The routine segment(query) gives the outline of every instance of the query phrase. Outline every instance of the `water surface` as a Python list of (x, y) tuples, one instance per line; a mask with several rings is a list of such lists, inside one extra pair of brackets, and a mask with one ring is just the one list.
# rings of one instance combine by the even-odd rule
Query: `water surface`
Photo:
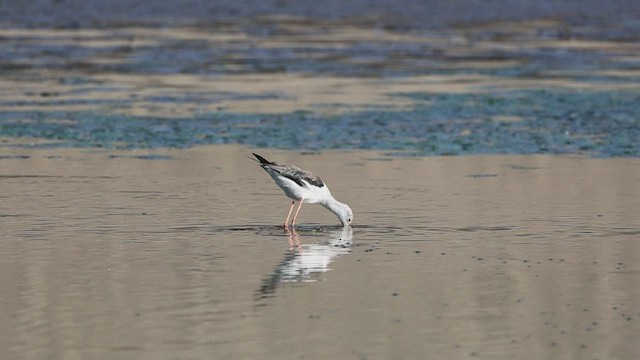
[[(41, 146), (128, 148), (186, 147), (216, 144), (241, 144), (255, 147), (314, 150), (327, 149), (400, 150), (420, 155), (517, 154), (584, 154), (606, 157), (640, 156), (640, 56), (640, 32), (637, 21), (628, 19), (636, 2), (626, 0), (612, 4), (547, 4), (540, 10), (556, 12), (553, 17), (534, 14), (539, 2), (491, 5), (481, 9), (495, 20), (484, 19), (478, 8), (468, 15), (463, 1), (436, 8), (410, 0), (386, 5), (387, 1), (356, 3), (340, 7), (300, 6), (296, 1), (270, 8), (242, 2), (206, 4), (195, 1), (199, 17), (178, 21), (171, 1), (114, 14), (120, 6), (105, 0), (85, 3), (83, 9), (36, 1), (0, 15), (0, 135), (13, 145), (15, 138), (26, 137), (50, 140)], [(57, 8), (55, 19), (49, 19), (49, 7)], [(605, 22), (601, 16), (617, 13)], [(360, 15), (350, 18), (348, 8)], [(150, 16), (157, 11), (171, 16)], [(262, 16), (248, 15), (258, 9)]]
[(306, 359), (473, 358), (500, 359), (580, 358), (589, 359), (634, 359), (640, 352), (636, 339), (640, 333), (640, 245), (639, 200), (640, 162), (636, 159), (603, 159), (544, 156), (490, 156), (413, 158), (393, 157), (377, 152), (327, 152), (307, 154), (258, 149), (267, 158), (316, 170), (330, 186), (335, 196), (353, 207), (356, 219), (352, 228), (342, 229), (333, 215), (315, 204), (303, 207), (296, 231), (286, 231), (280, 227), (289, 203), (264, 172), (246, 156), (257, 149), (216, 146), (179, 150), (134, 151), (0, 148), (0, 253), (0, 325), (3, 334), (0, 345), (8, 359), (253, 359), (257, 358)]

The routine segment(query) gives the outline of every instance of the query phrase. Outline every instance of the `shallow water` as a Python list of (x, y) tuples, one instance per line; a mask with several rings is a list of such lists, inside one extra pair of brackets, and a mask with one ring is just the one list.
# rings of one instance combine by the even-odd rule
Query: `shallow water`
[[(6, 12), (14, 20), (0, 24), (0, 134), (12, 146), (15, 138), (26, 137), (51, 140), (41, 146), (128, 148), (189, 147), (197, 145), (238, 144), (255, 147), (290, 149), (390, 149), (428, 156), (484, 154), (584, 154), (601, 157), (640, 156), (640, 55), (640, 28), (636, 20), (625, 20), (636, 2), (626, 0), (617, 5), (626, 8), (605, 22), (595, 21), (583, 12), (605, 16), (608, 5), (545, 4), (544, 10), (554, 13), (553, 19), (533, 15), (539, 2), (493, 5), (482, 9), (495, 20), (479, 23), (482, 13), (457, 10), (469, 7), (457, 0), (453, 8), (435, 8), (411, 1), (389, 4), (395, 11), (378, 13), (370, 2), (347, 5), (359, 16), (349, 17), (344, 6), (331, 17), (312, 15), (337, 8), (305, 5), (303, 16), (296, 1), (260, 9), (261, 16), (242, 17), (243, 12), (257, 9), (251, 4), (217, 4), (228, 11), (214, 10), (204, 3), (197, 5), (199, 17), (175, 22), (172, 4), (161, 4), (154, 10), (172, 15), (153, 17), (150, 12), (118, 14), (116, 24), (107, 9), (121, 7), (103, 0), (86, 3), (84, 11), (39, 1)], [(409, 18), (389, 16), (399, 9), (411, 9)], [(218, 22), (211, 15), (223, 16), (238, 5), (234, 16)], [(50, 19), (49, 6), (55, 7), (56, 19)], [(449, 26), (435, 26), (442, 20)]]
[(288, 232), (280, 227), (289, 203), (264, 172), (246, 157), (252, 150), (238, 147), (202, 147), (184, 150), (130, 151), (0, 148), (0, 253), (0, 328), (0, 345), (7, 359), (250, 359), (263, 358), (296, 359), (482, 358), (493, 359), (635, 359), (640, 352), (637, 340), (640, 330), (640, 221), (640, 161), (636, 159), (603, 159), (543, 156), (502, 156), (399, 158), (373, 152), (329, 152), (306, 154), (269, 150), (262, 154), (282, 163), (293, 163), (316, 170), (332, 188), (335, 197), (350, 204), (356, 214), (353, 228), (336, 227), (337, 219), (317, 204), (302, 208), (298, 229)]

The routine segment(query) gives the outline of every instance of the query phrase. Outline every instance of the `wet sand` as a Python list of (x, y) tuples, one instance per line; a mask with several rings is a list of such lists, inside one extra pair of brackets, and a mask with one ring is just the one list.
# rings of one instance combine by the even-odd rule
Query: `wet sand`
[[(510, 359), (635, 359), (640, 352), (636, 339), (640, 331), (640, 226), (637, 215), (640, 211), (640, 162), (635, 158), (601, 159), (566, 156), (496, 156), (397, 158), (379, 152), (331, 151), (310, 154), (229, 146), (216, 146), (177, 150), (133, 150), (0, 148), (0, 250), (2, 257), (0, 264), (0, 346), (6, 359), (252, 359), (261, 358), (294, 359), (438, 359), (461, 358)], [(342, 231), (333, 215), (319, 206), (304, 207), (296, 234), (279, 228), (289, 203), (264, 172), (246, 157), (255, 150), (277, 161), (312, 168), (322, 175), (337, 198), (350, 204), (356, 214), (353, 228)]]

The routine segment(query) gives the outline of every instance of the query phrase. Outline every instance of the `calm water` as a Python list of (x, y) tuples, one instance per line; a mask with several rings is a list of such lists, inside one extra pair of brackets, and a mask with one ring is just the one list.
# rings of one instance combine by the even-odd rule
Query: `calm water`
[(258, 151), (271, 159), (313, 169), (323, 177), (339, 200), (349, 203), (356, 214), (353, 228), (341, 229), (333, 215), (315, 204), (303, 207), (295, 233), (279, 228), (290, 203), (248, 156), (253, 149), (237, 147), (201, 147), (188, 150), (127, 151), (0, 148), (0, 329), (0, 348), (5, 359), (437, 359), (460, 358), (511, 359), (635, 359), (640, 353), (640, 219), (640, 159), (603, 159), (543, 156), (500, 156), (400, 158), (373, 152), (326, 152), (308, 155), (271, 150)]

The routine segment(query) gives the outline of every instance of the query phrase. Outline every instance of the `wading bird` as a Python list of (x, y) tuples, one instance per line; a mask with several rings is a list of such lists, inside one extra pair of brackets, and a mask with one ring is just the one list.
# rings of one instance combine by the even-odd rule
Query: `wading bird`
[(275, 162), (271, 162), (257, 154), (253, 153), (260, 165), (273, 179), (276, 183), (292, 201), (289, 211), (284, 223), (284, 227), (288, 228), (289, 219), (296, 201), (300, 202), (291, 222), (291, 226), (294, 226), (303, 202), (310, 203), (319, 203), (330, 211), (334, 213), (345, 227), (349, 225), (353, 219), (353, 214), (351, 208), (347, 205), (336, 200), (332, 195), (326, 184), (316, 174), (293, 165), (280, 165)]

